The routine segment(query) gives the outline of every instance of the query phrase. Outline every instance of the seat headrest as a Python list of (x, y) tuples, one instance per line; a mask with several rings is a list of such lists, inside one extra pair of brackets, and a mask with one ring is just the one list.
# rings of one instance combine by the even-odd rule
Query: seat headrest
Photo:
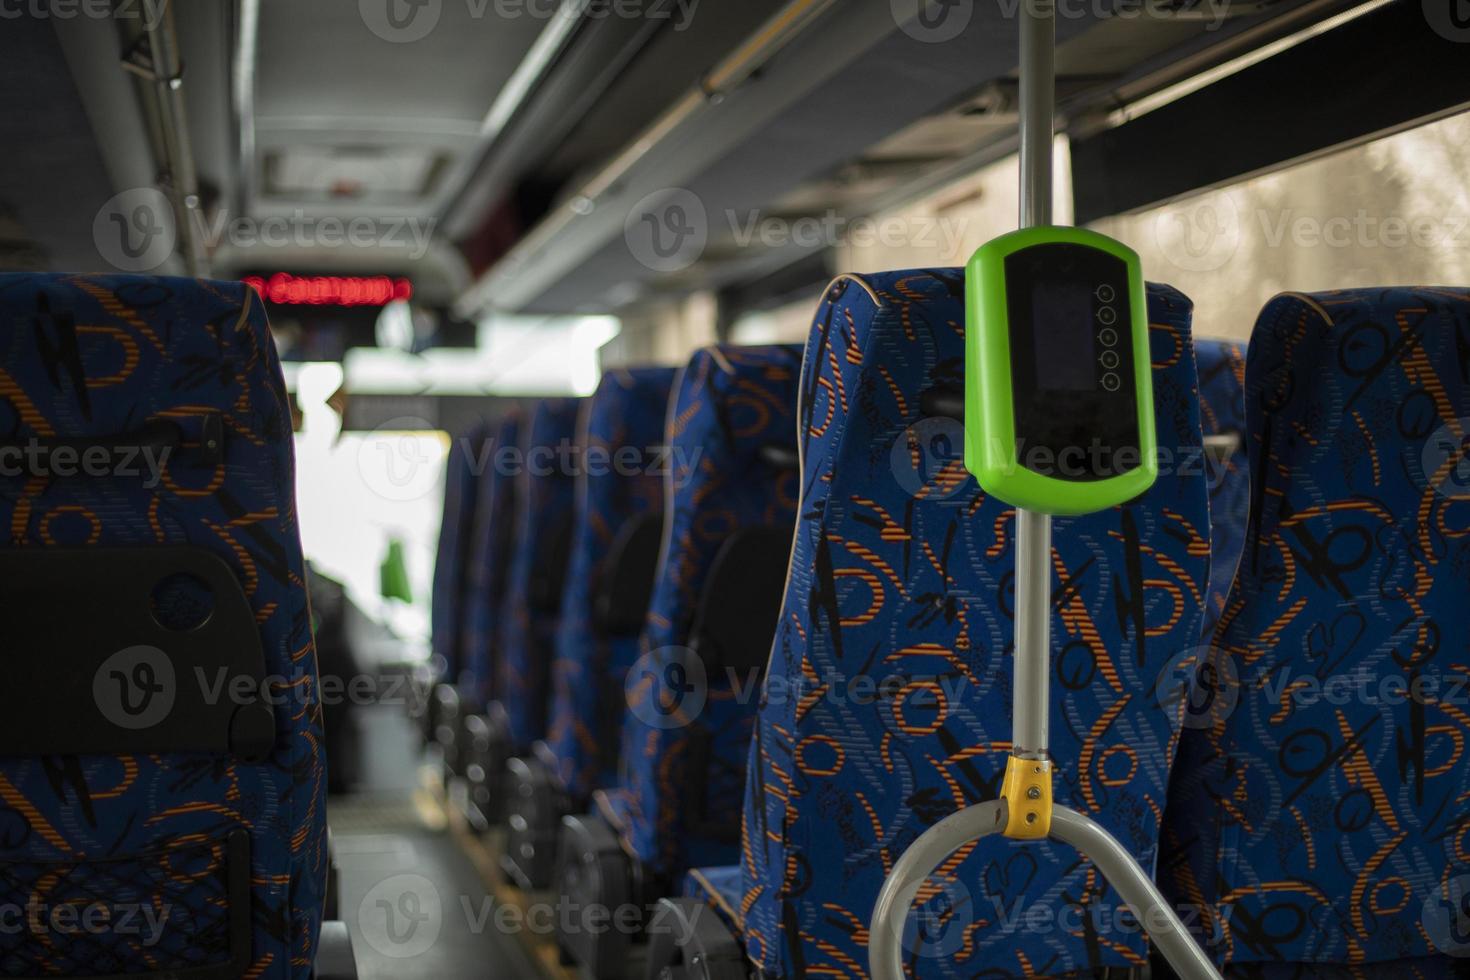
[[(670, 419), (670, 437), (705, 446), (739, 474), (754, 463), (779, 469), (789, 468), (795, 447), (794, 404), (789, 400), (801, 367), (801, 346), (792, 344), (757, 346), (721, 345), (704, 348), (695, 353), (681, 373), (674, 397), (675, 414)], [(698, 460), (685, 460), (688, 465), (698, 467)], [(684, 414), (677, 414), (682, 405)]]

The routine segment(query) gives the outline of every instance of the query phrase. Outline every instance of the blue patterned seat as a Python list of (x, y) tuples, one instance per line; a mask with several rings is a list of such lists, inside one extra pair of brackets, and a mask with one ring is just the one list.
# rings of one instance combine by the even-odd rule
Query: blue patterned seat
[(477, 426), (452, 440), (446, 463), (444, 500), (431, 590), (431, 644), (437, 676), (451, 678), (457, 676), (461, 665), (459, 652), (462, 639), (471, 555), (469, 530), (475, 525), (475, 511), (478, 499), (474, 457), (483, 445), (488, 433), (484, 426)]
[(1213, 437), (1238, 440), (1238, 447), (1224, 455), (1207, 459), (1210, 484), (1211, 569), (1203, 636), (1210, 637), (1223, 610), (1244, 542), (1249, 503), (1249, 465), (1244, 441), (1245, 425), (1244, 385), (1245, 353), (1244, 346), (1228, 340), (1196, 339), (1195, 348), (1200, 384), (1200, 408), (1203, 432), (1207, 440)]
[(486, 707), (492, 691), (501, 639), (498, 621), (505, 599), (514, 538), (519, 481), (512, 453), (517, 452), (522, 419), (521, 409), (513, 405), (505, 408), (495, 426), (457, 450), (472, 455), (473, 486), (467, 491), (472, 499), (459, 533), (466, 540), (453, 546), (465, 554), (460, 597), (454, 606), (458, 610), (455, 683), (438, 684), (431, 694), (429, 723), (442, 753), (446, 778), (465, 777), (469, 782), (466, 815), (474, 825), (483, 829), (495, 813), (494, 800), (499, 788), (496, 778), (504, 765), (506, 747), (503, 734), (493, 734)]
[(553, 667), (553, 706), (547, 745), (557, 778), (574, 805), (584, 805), (593, 789), (611, 783), (617, 772), (617, 735), (622, 718), (624, 677), (637, 655), (637, 635), (609, 635), (598, 628), (596, 606), (604, 563), (617, 536), (632, 520), (663, 513), (665, 461), (657, 459), (676, 371), (671, 368), (638, 368), (608, 372), (591, 399), (582, 441), (588, 455), (579, 486), (579, 497)]
[(614, 781), (625, 675), (636, 656), (638, 631), (647, 607), (663, 513), (665, 460), (658, 455), (675, 371), (670, 368), (634, 368), (605, 373), (584, 414), (580, 439), (586, 455), (578, 473), (576, 509), (552, 667), (552, 703), (547, 740), (535, 742), (530, 757), (508, 760), (505, 798), (507, 834), (502, 867), (523, 889), (540, 890), (551, 885), (562, 817), (585, 806), (593, 789)]
[(471, 587), (472, 532), (478, 499), (475, 459), (482, 451), (489, 430), (479, 424), (452, 440), (446, 461), (445, 490), (431, 591), (431, 658), (414, 671), (409, 713), (427, 743), (444, 739), (448, 730), (441, 726), (443, 713), (451, 713), (450, 726), (458, 725), (458, 700), (454, 683), (464, 666), (463, 648), (466, 641), (467, 608), (473, 598)]
[[(730, 863), (736, 856), (734, 836), (707, 825), (738, 812), (754, 713), (753, 678), (716, 672), (704, 680), (698, 705), (670, 686), (683, 673), (668, 668), (684, 659), (705, 582), (721, 547), (733, 533), (745, 528), (789, 528), (796, 517), (798, 470), (769, 462), (763, 457), (772, 449), (795, 450), (797, 389), (801, 352), (800, 345), (753, 347), (722, 345), (698, 351), (682, 372), (670, 411), (668, 437), (674, 468), (666, 538), (635, 674), (626, 681), (630, 709), (624, 718), (621, 786), (606, 795), (601, 809), (621, 834), (629, 851), (657, 876), (674, 882), (691, 865)], [(672, 714), (662, 714), (659, 705), (673, 705)], [(692, 798), (703, 783), (703, 799)]]
[(579, 415), (585, 399), (553, 398), (537, 402), (521, 432), (519, 447), (516, 533), (507, 586), (499, 617), (500, 645), (493, 684), (497, 706), (504, 712), (511, 752), (523, 753), (545, 735), (550, 697), (550, 664), (553, 654), (574, 509), (576, 452)]
[[(664, 537), (637, 660), (627, 672), (618, 784), (594, 792), (594, 813), (564, 819), (556, 874), (563, 900), (585, 908), (647, 904), (672, 893), (691, 864), (733, 863), (737, 856), (739, 807), (754, 709), (754, 689), (760, 668), (749, 664), (756, 655), (763, 666), (775, 617), (774, 602), (788, 557), (798, 492), (795, 411), (801, 349), (796, 344), (749, 347), (721, 344), (697, 351), (679, 374), (670, 403), (665, 437), (670, 467), (666, 481)], [(593, 977), (622, 976), (631, 937), (616, 929), (597, 936), (575, 930), (558, 935), (565, 952)], [(712, 624), (710, 606), (741, 610), (734, 623)]]
[(476, 474), (474, 517), (459, 532), (470, 531), (467, 550), (470, 554), (465, 573), (466, 587), (459, 624), (462, 636), (458, 680), (459, 696), (464, 710), (479, 711), (491, 696), (499, 641), (497, 619), (506, 596), (516, 520), (518, 480), (513, 468), (496, 463), (505, 459), (505, 448), (518, 446), (522, 415), (517, 407), (508, 407), (494, 427), (490, 440), (480, 440), (482, 472)]
[[(785, 602), (759, 710), (743, 826), (743, 936), (746, 954), (771, 977), (866, 976), (868, 926), (878, 891), (895, 860), (922, 831), (965, 805), (997, 798), (1011, 744), (1013, 511), (983, 494), (962, 466), (962, 424), (948, 414), (964, 386), (964, 277), (961, 269), (842, 277), (825, 294), (808, 341), (801, 384), (802, 501)], [(1138, 501), (1099, 514), (1055, 522), (1051, 743), (1058, 800), (1096, 818), (1150, 868), (1183, 705), (1155, 690), (1176, 656), (1198, 645), (1208, 569), (1207, 483), (1198, 467), (1167, 470)], [(1064, 845), (1022, 846), (990, 837), (957, 853), (920, 894), (930, 927), (908, 939), (914, 978), (1024, 977), (1145, 964), (1146, 943), (1119, 914), (1120, 900), (1089, 863)], [(1167, 286), (1147, 288), (1159, 445), (1174, 458), (1198, 454), (1201, 439), (1188, 300)]]
[[(117, 748), (157, 738), (193, 694), (186, 688), (209, 662), (176, 665), (173, 685), (158, 670), (175, 661), (159, 647), (129, 647), (101, 664), (96, 683), (128, 678), (149, 688), (146, 700), (118, 702), (126, 715), (143, 710), (136, 725), (109, 711), (100, 686), (94, 704), (59, 704), (65, 672), (93, 677), (92, 648), (59, 639), (80, 629), (108, 630), (114, 622), (56, 623), (56, 641), (47, 651), (7, 648), (7, 687), (48, 708), (47, 731), (75, 740), (99, 739), (99, 747), (71, 754), (18, 754), (10, 733), (0, 770), (0, 904), (11, 910), (53, 904), (121, 903), (168, 912), (157, 932), (135, 926), (40, 936), (8, 927), (0, 932), (0, 973), (10, 976), (160, 975), (211, 966), (239, 977), (309, 977), (320, 929), (326, 869), (324, 775), (315, 653), (296, 517), (290, 404), (261, 300), (244, 284), (154, 277), (0, 274), (0, 442), (60, 446), (144, 445), (161, 431), (178, 435), (155, 478), (124, 463), (105, 475), (6, 471), (0, 478), (0, 508), (6, 528), (4, 603), (9, 641), (27, 612), (15, 605), (16, 571), (79, 557), (102, 565), (124, 553), (132, 565), (108, 583), (107, 593), (73, 594), (73, 611), (101, 617), (97, 602), (127, 602), (141, 584), (145, 617), (150, 578), (187, 553), (223, 570), (223, 591), (170, 576), (153, 588), (155, 626), (169, 632), (206, 631), (236, 608), (257, 627), (259, 653), (278, 700), (272, 726), (259, 732), (263, 761), (238, 753), (232, 724), (228, 751), (159, 747), (117, 755)], [(103, 672), (114, 657), (148, 650), (132, 669)], [(66, 589), (51, 581), (32, 596), (43, 603)], [(51, 682), (18, 680), (25, 671), (51, 672)]]
[(1394, 288), (1277, 296), (1259, 316), (1251, 342), (1245, 381), (1250, 467), (1254, 481), (1245, 549), (1215, 641), (1215, 673), (1224, 679), (1207, 713), (1185, 732), (1168, 803), (1160, 880), (1176, 901), (1201, 910), (1203, 933), (1215, 957), (1243, 976), (1463, 976), (1470, 943), (1469, 767), (1463, 758), (1470, 722), (1464, 696), (1470, 665), (1465, 637), (1470, 629), (1470, 464), (1465, 461), (1466, 416), (1470, 414), (1470, 290)]

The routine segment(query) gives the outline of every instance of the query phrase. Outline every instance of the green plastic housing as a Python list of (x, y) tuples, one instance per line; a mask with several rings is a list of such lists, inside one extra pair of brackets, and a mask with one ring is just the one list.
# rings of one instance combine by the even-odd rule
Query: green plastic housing
[[(967, 265), (966, 310), (965, 464), (984, 491), (1010, 505), (1052, 515), (1071, 516), (1097, 512), (1131, 500), (1146, 491), (1157, 480), (1158, 470), (1146, 299), (1140, 258), (1132, 249), (1106, 236), (1076, 227), (1042, 226), (1017, 231), (994, 239), (978, 249)], [(1140, 465), (1116, 476), (1084, 482), (1054, 478), (1023, 467), (1018, 460), (1014, 416), (1005, 261), (1011, 255), (1038, 245), (1068, 243), (1101, 250), (1125, 262), (1131, 311), (1131, 333), (1137, 406)]]

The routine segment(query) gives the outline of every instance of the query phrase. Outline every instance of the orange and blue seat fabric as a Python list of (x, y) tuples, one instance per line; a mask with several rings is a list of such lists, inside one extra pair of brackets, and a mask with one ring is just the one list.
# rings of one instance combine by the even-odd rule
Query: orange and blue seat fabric
[(550, 668), (559, 616), (569, 528), (573, 519), (578, 422), (584, 398), (551, 398), (536, 402), (521, 430), (518, 452), (510, 464), (518, 479), (515, 541), (497, 625), (500, 641), (493, 682), (496, 700), (504, 709), (513, 753), (524, 753), (546, 733), (550, 696)]
[[(102, 441), (150, 424), (167, 423), (189, 430), (204, 417), (220, 421), (219, 453), (174, 452), (155, 481), (124, 475), (0, 475), (0, 504), (11, 554), (28, 551), (189, 548), (221, 560), (240, 587), (256, 626), (267, 675), (283, 686), (270, 747), (262, 762), (198, 751), (0, 757), (0, 903), (9, 906), (130, 902), (168, 911), (158, 930), (117, 928), (38, 937), (25, 928), (0, 930), (0, 974), (71, 976), (179, 973), (232, 963), (232, 927), (244, 919), (250, 946), (244, 976), (303, 979), (311, 975), (326, 880), (325, 781), (315, 652), (297, 523), (291, 406), (262, 300), (243, 283), (122, 275), (4, 274), (0, 276), (0, 427), (8, 440)], [(248, 836), (248, 910), (230, 894), (229, 840)], [(200, 610), (189, 600), (159, 606), (153, 615), (182, 628)], [(86, 651), (55, 649), (45, 655), (58, 661)], [(36, 689), (25, 696), (44, 700), (51, 692)]]
[[(735, 911), (747, 956), (770, 977), (866, 975), (868, 928), (879, 889), (898, 858), (920, 833), (963, 807), (998, 797), (1013, 737), (1014, 509), (983, 493), (962, 465), (963, 424), (939, 406), (956, 403), (965, 377), (964, 270), (936, 269), (842, 277), (825, 293), (807, 344), (801, 382), (802, 501), (790, 576), (757, 721), (744, 814), (741, 892), (723, 901)], [(1056, 799), (1097, 819), (1147, 868), (1157, 857), (1159, 825), (1184, 706), (1172, 684), (1159, 684), (1177, 661), (1198, 655), (1209, 560), (1208, 493), (1202, 468), (1171, 462), (1198, 459), (1202, 442), (1189, 300), (1168, 286), (1149, 285), (1147, 306), (1161, 472), (1154, 486), (1135, 501), (1097, 514), (1054, 521), (1050, 727)], [(1028, 977), (1146, 964), (1147, 942), (1119, 913), (1123, 903), (1090, 862), (1061, 843), (1018, 844), (994, 836), (960, 849), (929, 881), (904, 935), (912, 977)]]
[(639, 367), (606, 372), (590, 401), (581, 442), (586, 448), (586, 462), (578, 476), (578, 500), (553, 668), (553, 706), (547, 742), (560, 784), (573, 801), (585, 802), (592, 791), (616, 780), (618, 735), (623, 717), (625, 677), (637, 656), (637, 636), (612, 636), (598, 630), (596, 604), (604, 575), (618, 573), (605, 564), (617, 536), (631, 521), (663, 513), (666, 458), (661, 458), (666, 416), (676, 368)]
[(1201, 911), (1201, 936), (1217, 960), (1249, 976), (1463, 977), (1470, 949), (1470, 769), (1464, 754), (1470, 735), (1470, 647), (1470, 464), (1465, 456), (1470, 400), (1470, 290), (1444, 288), (1382, 288), (1279, 296), (1266, 306), (1255, 323), (1245, 374), (1247, 441), (1253, 483), (1244, 552), (1213, 643), (1214, 689), (1186, 728), (1166, 813), (1161, 882), (1177, 902)]
[[(738, 814), (755, 707), (753, 678), (713, 670), (697, 685), (685, 671), (696, 659), (686, 655), (703, 588), (723, 544), (744, 529), (793, 527), (799, 490), (797, 470), (771, 461), (770, 449), (791, 457), (796, 448), (796, 411), (800, 345), (744, 346), (721, 344), (698, 351), (681, 371), (670, 406), (666, 438), (672, 466), (668, 482), (665, 536), (637, 663), (628, 679), (619, 786), (598, 792), (599, 809), (619, 832), (625, 847), (659, 879), (674, 884), (692, 864), (730, 864), (737, 858), (736, 822), (728, 817)], [(700, 814), (723, 816), (729, 832), (698, 819)]]
[(494, 694), (492, 687), (498, 658), (500, 635), (497, 624), (507, 590), (517, 510), (518, 477), (505, 450), (517, 448), (522, 415), (519, 407), (508, 407), (490, 431), (491, 437), (471, 446), (477, 451), (474, 517), (459, 529), (459, 534), (469, 533), (466, 549), (470, 555), (464, 575), (466, 586), (461, 604), (459, 694), (469, 710), (480, 710)]
[(431, 650), (444, 677), (453, 679), (462, 669), (461, 646), (463, 641), (466, 603), (470, 596), (469, 575), (471, 556), (469, 531), (474, 525), (477, 496), (476, 455), (482, 448), (488, 432), (482, 424), (467, 430), (451, 442), (445, 469), (445, 488), (431, 590)]

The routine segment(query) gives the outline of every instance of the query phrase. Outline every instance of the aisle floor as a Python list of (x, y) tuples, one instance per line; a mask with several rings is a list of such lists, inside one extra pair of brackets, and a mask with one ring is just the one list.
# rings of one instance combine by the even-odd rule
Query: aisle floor
[(361, 980), (526, 980), (539, 976), (518, 937), (497, 927), (496, 909), (479, 876), (445, 829), (434, 826), (434, 814), (414, 799), (418, 759), (414, 756), (415, 736), (401, 710), (386, 706), (362, 711), (364, 783), (354, 795), (330, 798), (327, 813), (340, 877), (339, 916), (346, 921), (353, 940)]

